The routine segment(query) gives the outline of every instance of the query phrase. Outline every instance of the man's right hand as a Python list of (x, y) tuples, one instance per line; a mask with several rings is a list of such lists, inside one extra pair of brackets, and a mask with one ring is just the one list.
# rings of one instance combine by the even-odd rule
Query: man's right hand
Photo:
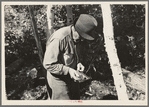
[(75, 70), (71, 68), (69, 68), (69, 73), (71, 78), (75, 80), (73, 81), (78, 81), (82, 78), (80, 78), (80, 74), (79, 71)]

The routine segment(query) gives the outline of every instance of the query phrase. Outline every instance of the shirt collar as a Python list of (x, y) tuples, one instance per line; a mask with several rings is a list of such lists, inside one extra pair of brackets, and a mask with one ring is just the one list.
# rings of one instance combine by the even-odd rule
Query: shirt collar
[(80, 37), (81, 38), (80, 36), (75, 30), (74, 26), (72, 24), (71, 29), (71, 38), (75, 44), (76, 43), (77, 43), (81, 41)]

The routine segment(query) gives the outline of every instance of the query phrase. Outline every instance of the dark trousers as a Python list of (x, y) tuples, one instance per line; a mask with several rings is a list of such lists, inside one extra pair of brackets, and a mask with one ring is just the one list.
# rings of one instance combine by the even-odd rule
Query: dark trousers
[(51, 74), (50, 72), (47, 72), (47, 77), (48, 83), (50, 87), (52, 90), (52, 98), (50, 99), (55, 100), (79, 100), (80, 98), (80, 92), (79, 88), (80, 90), (79, 83), (77, 82), (73, 82), (75, 81), (71, 79), (69, 75), (63, 76), (59, 75), (61, 76)]

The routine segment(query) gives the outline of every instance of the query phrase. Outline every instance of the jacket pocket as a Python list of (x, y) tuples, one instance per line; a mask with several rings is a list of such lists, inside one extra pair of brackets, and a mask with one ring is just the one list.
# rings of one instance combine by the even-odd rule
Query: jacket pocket
[(66, 53), (65, 55), (64, 53), (64, 59), (65, 65), (69, 65), (68, 66), (72, 64), (74, 61), (74, 54), (70, 53)]

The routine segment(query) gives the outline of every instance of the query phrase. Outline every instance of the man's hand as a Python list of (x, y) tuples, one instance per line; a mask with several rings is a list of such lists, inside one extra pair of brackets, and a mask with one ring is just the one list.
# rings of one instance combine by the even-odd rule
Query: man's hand
[(77, 66), (77, 71), (83, 72), (85, 68), (81, 63), (78, 63)]
[(71, 78), (75, 80), (73, 81), (78, 81), (82, 78), (80, 78), (80, 74), (79, 71), (75, 70), (71, 68), (69, 68), (69, 73)]

